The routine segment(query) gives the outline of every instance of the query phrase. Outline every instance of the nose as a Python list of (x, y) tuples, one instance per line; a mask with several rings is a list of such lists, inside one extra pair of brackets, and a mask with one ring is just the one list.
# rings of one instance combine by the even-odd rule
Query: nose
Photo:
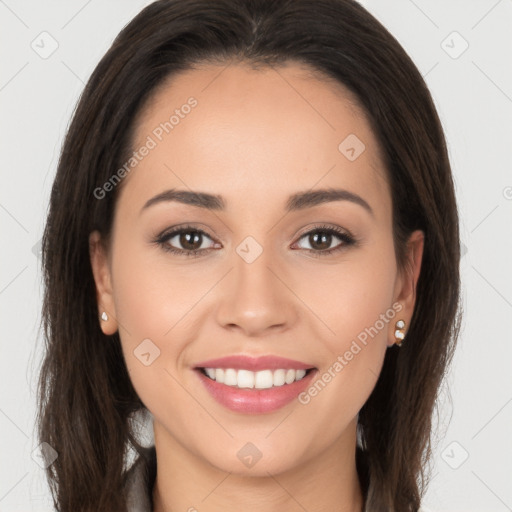
[(235, 253), (233, 260), (234, 268), (228, 275), (224, 282), (219, 305), (217, 309), (217, 321), (223, 328), (231, 330), (239, 330), (247, 337), (263, 336), (267, 333), (287, 330), (297, 320), (296, 298), (286, 282), (286, 277), (273, 259), (270, 251), (264, 250), (256, 260), (249, 263)]

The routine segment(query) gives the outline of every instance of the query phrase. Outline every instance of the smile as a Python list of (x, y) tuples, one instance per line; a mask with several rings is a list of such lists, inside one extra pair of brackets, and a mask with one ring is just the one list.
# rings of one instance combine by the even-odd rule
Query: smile
[(282, 369), (272, 370), (268, 369), (255, 372), (243, 369), (238, 370), (231, 368), (227, 369), (219, 368), (204, 368), (203, 371), (209, 378), (219, 383), (239, 388), (258, 389), (268, 389), (274, 387), (279, 387), (291, 384), (304, 378), (308, 370), (300, 369)]

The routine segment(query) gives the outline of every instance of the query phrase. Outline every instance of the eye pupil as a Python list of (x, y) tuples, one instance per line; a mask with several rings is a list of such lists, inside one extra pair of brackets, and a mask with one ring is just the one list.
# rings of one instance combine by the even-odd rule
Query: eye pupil
[[(196, 231), (189, 231), (181, 234), (180, 237), (180, 243), (184, 249), (194, 250), (198, 249), (201, 245), (202, 234)], [(197, 247), (193, 244), (199, 242)]]
[[(330, 247), (331, 243), (332, 234), (326, 232), (318, 231), (310, 236), (310, 242), (311, 246), (321, 249), (326, 249)], [(320, 242), (318, 244), (317, 239), (320, 238)]]

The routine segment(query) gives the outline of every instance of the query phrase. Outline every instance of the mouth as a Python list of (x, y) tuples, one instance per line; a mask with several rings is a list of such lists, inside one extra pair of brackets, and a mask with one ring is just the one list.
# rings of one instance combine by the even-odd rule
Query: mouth
[(316, 368), (300, 369), (287, 369), (281, 368), (272, 370), (268, 369), (257, 371), (253, 371), (245, 369), (223, 368), (218, 368), (209, 367), (205, 368), (197, 368), (200, 372), (208, 378), (220, 384), (222, 384), (240, 389), (268, 389), (286, 386), (303, 379), (312, 372)]
[(318, 372), (317, 368), (267, 368), (256, 371), (249, 370), (245, 368), (222, 368), (209, 366), (194, 368), (195, 373), (209, 395), (222, 406), (234, 412), (244, 414), (260, 414), (271, 413), (295, 401), (298, 397), (312, 382)]
[(273, 412), (291, 403), (310, 385), (318, 369), (311, 364), (275, 356), (266, 356), (254, 357), (243, 355), (235, 355), (207, 361), (199, 363), (193, 368), (206, 390), (215, 401), (234, 412), (246, 414), (259, 414)]

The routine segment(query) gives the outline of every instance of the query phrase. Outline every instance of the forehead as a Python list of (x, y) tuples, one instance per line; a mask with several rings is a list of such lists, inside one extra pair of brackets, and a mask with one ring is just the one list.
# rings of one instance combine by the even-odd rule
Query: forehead
[(128, 196), (131, 205), (141, 205), (148, 197), (169, 188), (180, 188), (225, 195), (232, 205), (238, 200), (241, 207), (245, 204), (242, 198), (261, 199), (268, 203), (300, 190), (341, 186), (381, 204), (382, 209), (389, 208), (390, 198), (381, 192), (388, 189), (377, 142), (366, 116), (351, 93), (340, 84), (302, 65), (296, 64), (256, 69), (244, 64), (216, 65), (209, 64), (179, 73), (165, 81), (150, 98), (136, 120), (132, 150), (136, 151), (144, 146), (152, 147), (125, 179), (120, 198)]

